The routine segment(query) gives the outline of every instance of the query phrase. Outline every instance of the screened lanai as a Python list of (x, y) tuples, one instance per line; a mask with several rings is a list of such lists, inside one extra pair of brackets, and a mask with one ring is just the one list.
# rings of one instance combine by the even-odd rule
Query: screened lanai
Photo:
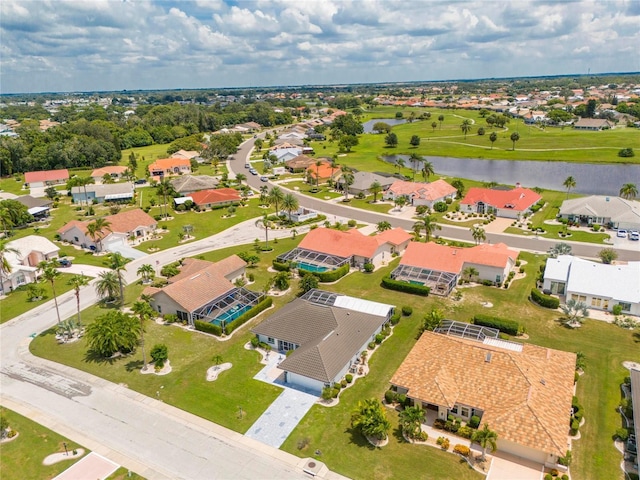
[(457, 283), (458, 279), (458, 275), (453, 273), (433, 270), (426, 268), (408, 265), (399, 265), (391, 274), (391, 278), (399, 281), (403, 281), (416, 284), (425, 285), (431, 288), (430, 293), (446, 296), (450, 293)]
[(298, 247), (278, 257), (276, 261), (283, 263), (290, 262), (295, 265), (298, 269), (316, 272), (321, 272), (335, 269), (340, 267), (345, 264), (350, 263), (351, 257), (347, 258), (329, 254), (317, 252)]
[(262, 294), (243, 288), (234, 288), (226, 293), (203, 306), (195, 310), (192, 314), (193, 321), (201, 321), (215, 324), (222, 327), (234, 320), (257, 304), (262, 298)]
[(487, 339), (499, 339), (499, 330), (493, 328), (472, 324), (450, 320), (443, 320), (439, 326), (434, 331), (434, 332), (483, 342)]

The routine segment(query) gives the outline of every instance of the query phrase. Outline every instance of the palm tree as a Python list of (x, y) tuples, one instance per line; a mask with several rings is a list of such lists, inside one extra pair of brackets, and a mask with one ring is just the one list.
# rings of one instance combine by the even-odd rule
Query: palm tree
[(464, 134), (464, 138), (466, 139), (467, 133), (471, 131), (472, 125), (471, 121), (468, 119), (464, 119), (460, 127)]
[(239, 185), (241, 186), (243, 181), (247, 179), (246, 175), (241, 173), (240, 173), (236, 175), (236, 179)]
[(60, 276), (60, 272), (56, 268), (58, 264), (57, 260), (53, 260), (41, 262), (38, 266), (42, 271), (42, 277), (51, 283), (55, 306), (59, 325), (61, 322), (55, 287), (55, 279)]
[(102, 249), (102, 239), (106, 235), (106, 231), (111, 232), (111, 223), (102, 217), (96, 219), (92, 222), (87, 225), (87, 232), (89, 236), (99, 248), (98, 247), (98, 251)]
[(434, 167), (432, 162), (425, 160), (423, 160), (423, 167), (421, 171), (424, 180), (428, 180), (430, 176), (435, 174), (435, 172)]
[(392, 228), (391, 224), (387, 221), (379, 221), (376, 226), (376, 230), (380, 233), (384, 231), (389, 230)]
[(278, 215), (279, 211), (279, 204), (283, 201), (284, 197), (284, 193), (282, 191), (279, 186), (273, 186), (269, 192), (268, 199), (270, 205), (275, 205), (276, 215)]
[(489, 137), (491, 144), (491, 149), (493, 149), (493, 146), (498, 137), (496, 132), (492, 132)]
[(419, 231), (424, 230), (426, 237), (427, 244), (430, 240), (431, 235), (433, 235), (436, 230), (440, 230), (443, 228), (435, 222), (436, 218), (430, 215), (426, 215), (414, 224), (414, 231)]
[(572, 299), (567, 300), (566, 304), (561, 305), (561, 309), (565, 315), (565, 321), (566, 325), (572, 327), (576, 327), (580, 325), (584, 320), (584, 318), (589, 316), (589, 312), (588, 307), (586, 303), (572, 298)]
[(163, 178), (160, 182), (156, 187), (157, 193), (163, 196), (164, 206), (164, 213), (163, 218), (168, 217), (168, 212), (167, 195), (173, 196), (175, 191), (173, 186), (168, 179)]
[(260, 204), (263, 205), (267, 203), (268, 195), (268, 186), (264, 185), (263, 184), (260, 188)]
[(493, 453), (497, 450), (497, 446), (498, 434), (494, 431), (490, 430), (489, 425), (485, 423), (482, 429), (475, 432), (472, 437), (473, 441), (478, 443), (482, 449), (482, 453), (481, 458), (483, 461), (486, 457), (486, 451), (489, 447)]
[(386, 413), (381, 404), (376, 398), (371, 398), (364, 401), (359, 401), (351, 416), (351, 423), (352, 427), (360, 429), (363, 435), (383, 440), (387, 437), (387, 433), (392, 426), (386, 417)]
[(619, 193), (621, 197), (626, 199), (628, 200), (636, 198), (638, 195), (638, 189), (635, 183), (625, 183), (621, 188)]
[(128, 260), (119, 252), (109, 253), (109, 268), (117, 274), (118, 281), (119, 285), (119, 289), (120, 305), (124, 305), (124, 286), (126, 283), (123, 278), (122, 273), (126, 268), (125, 267)]
[(89, 284), (88, 278), (83, 275), (77, 275), (77, 274), (70, 278), (67, 284), (73, 287), (75, 294), (76, 298), (77, 310), (77, 323), (79, 327), (81, 324), (80, 295), (80, 289), (85, 286)]
[(480, 274), (479, 273), (478, 270), (474, 267), (468, 267), (463, 270), (463, 276), (467, 278), (468, 281), (472, 281), (470, 280)]
[(255, 222), (255, 226), (259, 228), (263, 228), (265, 231), (265, 248), (268, 249), (268, 230), (274, 227), (272, 223), (268, 218), (266, 214), (260, 219), (259, 219)]
[(145, 350), (144, 332), (145, 332), (144, 326), (145, 320), (149, 320), (155, 316), (155, 312), (148, 302), (142, 300), (134, 302), (132, 306), (132, 311), (138, 316), (140, 323), (140, 342), (142, 353), (143, 362), (143, 366), (142, 370), (145, 371), (147, 370), (147, 364)]
[(287, 193), (284, 197), (282, 202), (283, 208), (288, 214), (289, 222), (291, 222), (291, 216), (292, 212), (297, 211), (299, 207), (299, 203), (296, 197), (291, 193)]
[(405, 161), (403, 158), (399, 157), (396, 161), (396, 168), (398, 169), (398, 173), (400, 173), (402, 168), (406, 167), (405, 166)]
[(6, 256), (8, 254), (20, 255), (20, 251), (15, 248), (7, 246), (8, 241), (3, 239), (0, 242), (0, 290), (4, 291), (4, 282), (5, 278), (12, 272), (12, 266), (9, 262)]
[(376, 203), (377, 199), (377, 195), (382, 191), (382, 187), (380, 183), (376, 180), (369, 186), (369, 190), (374, 196), (373, 204), (374, 203)]
[(415, 181), (415, 174), (417, 170), (417, 166), (418, 162), (423, 161), (423, 158), (419, 155), (414, 152), (410, 155), (409, 159), (412, 165), (412, 181)]
[(98, 275), (99, 280), (95, 283), (95, 290), (98, 295), (101, 299), (114, 300), (118, 295), (119, 283), (118, 279), (118, 275), (113, 271), (104, 271)]
[(443, 121), (444, 121), (445, 116), (441, 114), (440, 116), (439, 114), (438, 120), (440, 124), (440, 129), (441, 131)]
[(576, 181), (573, 176), (568, 176), (563, 183), (563, 185), (567, 190), (567, 200), (569, 197), (569, 191), (572, 189), (576, 187)]
[(88, 206), (89, 202), (86, 185), (95, 183), (94, 179), (89, 176), (87, 177), (75, 177), (72, 179), (71, 186), (83, 187), (84, 193), (85, 204)]
[(152, 265), (150, 264), (144, 264), (139, 267), (136, 273), (141, 276), (143, 280), (143, 283), (146, 283), (150, 281), (155, 275), (155, 271)]
[(13, 219), (11, 213), (7, 207), (0, 207), (0, 223), (2, 224), (2, 228), (5, 238), (7, 237), (7, 233), (9, 228), (14, 226)]
[(475, 226), (470, 229), (473, 238), (476, 244), (477, 245), (483, 241), (486, 240), (486, 236), (485, 231), (482, 227), (476, 226)]
[(344, 188), (345, 201), (348, 201), (349, 188), (354, 182), (355, 181), (353, 173), (352, 172), (347, 170), (342, 175), (343, 188)]
[(434, 121), (431, 124), (432, 128), (432, 132), (435, 132), (435, 130), (438, 125), (438, 123)]
[(406, 407), (399, 415), (399, 418), (403, 433), (405, 433), (408, 438), (416, 438), (420, 435), (422, 422), (424, 418), (424, 412), (420, 406)]
[(316, 169), (316, 189), (320, 188), (319, 187), (319, 167), (322, 166), (323, 162), (321, 160), (317, 160), (315, 163)]
[(515, 152), (515, 146), (516, 142), (520, 139), (519, 133), (517, 132), (513, 132), (510, 137), (511, 140), (513, 145), (513, 149)]

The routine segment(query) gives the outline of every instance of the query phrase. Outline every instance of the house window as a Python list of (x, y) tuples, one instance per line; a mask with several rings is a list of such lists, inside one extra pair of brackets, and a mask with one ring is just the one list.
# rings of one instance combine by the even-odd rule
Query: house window
[(162, 313), (162, 309), (160, 305), (157, 305), (157, 309), (159, 313)]
[(179, 320), (180, 319), (182, 321), (187, 321), (189, 320), (189, 316), (187, 312), (179, 311), (177, 311), (176, 314)]
[(572, 294), (571, 297), (574, 300), (581, 302), (586, 302), (586, 296), (584, 295)]
[(631, 303), (621, 302), (617, 303), (622, 307), (622, 311), (627, 311), (627, 312), (631, 310)]
[(458, 406), (457, 404), (451, 409), (451, 413), (455, 415), (459, 414), (458, 413)]
[(591, 306), (594, 307), (601, 307), (602, 301), (602, 299), (597, 297), (593, 297), (591, 300)]
[(563, 282), (558, 282), (552, 281), (550, 285), (552, 293), (558, 294), (559, 295), (563, 295), (565, 292), (565, 283)]
[(460, 416), (465, 418), (469, 418), (470, 414), (470, 409), (467, 407), (461, 407), (460, 414)]
[(74, 238), (74, 242), (79, 242), (79, 239), (76, 235)]
[(274, 344), (275, 342), (274, 338), (272, 337), (268, 337), (268, 343), (270, 344)]

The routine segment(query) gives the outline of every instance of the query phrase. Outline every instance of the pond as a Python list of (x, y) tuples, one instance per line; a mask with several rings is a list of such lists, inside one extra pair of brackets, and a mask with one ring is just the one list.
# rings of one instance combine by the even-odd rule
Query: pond
[(382, 122), (387, 124), (393, 126), (406, 123), (408, 121), (405, 119), (373, 119), (363, 123), (364, 133), (373, 133), (373, 125), (378, 122)]
[[(431, 156), (424, 157), (431, 162), (437, 174), (446, 176), (464, 178), (486, 182), (495, 182), (512, 186), (519, 182), (522, 186), (531, 188), (536, 187), (561, 191), (565, 190), (562, 184), (568, 176), (573, 176), (576, 182), (576, 187), (571, 191), (576, 193), (602, 195), (618, 195), (622, 185), (626, 183), (634, 183), (640, 187), (640, 165), (574, 163), (566, 162), (516, 161), (459, 158)], [(397, 158), (404, 158), (406, 168), (412, 168), (408, 155), (392, 155), (381, 157), (384, 161), (395, 164)], [(422, 163), (418, 161), (417, 170), (422, 170)]]

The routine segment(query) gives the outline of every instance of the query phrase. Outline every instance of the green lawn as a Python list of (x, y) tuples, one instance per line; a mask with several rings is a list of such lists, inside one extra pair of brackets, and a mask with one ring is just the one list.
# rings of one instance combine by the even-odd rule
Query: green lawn
[(105, 480), (131, 480), (129, 479), (138, 480), (144, 480), (144, 477), (139, 475), (134, 472), (130, 472), (127, 468), (121, 467)]
[[(0, 412), (2, 416), (6, 417), (11, 428), (19, 433), (18, 437), (10, 442), (1, 444), (0, 473), (2, 478), (41, 479), (49, 479), (53, 478), (74, 464), (78, 460), (67, 460), (47, 466), (41, 464), (49, 454), (65, 452), (63, 442), (66, 442), (69, 451), (83, 447), (70, 440), (19, 414), (0, 406)], [(85, 455), (89, 453), (85, 448)]]

